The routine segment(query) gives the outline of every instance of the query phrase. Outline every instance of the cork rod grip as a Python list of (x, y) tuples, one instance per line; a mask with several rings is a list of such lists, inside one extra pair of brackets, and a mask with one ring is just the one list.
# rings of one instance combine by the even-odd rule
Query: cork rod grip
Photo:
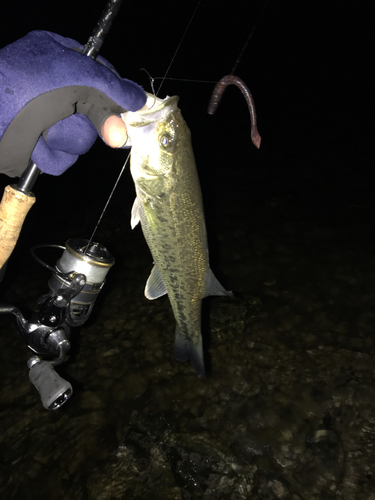
[(11, 254), (16, 244), (25, 218), (35, 201), (35, 196), (31, 193), (27, 195), (18, 190), (13, 187), (8, 185), (6, 186), (0, 206), (0, 270)]

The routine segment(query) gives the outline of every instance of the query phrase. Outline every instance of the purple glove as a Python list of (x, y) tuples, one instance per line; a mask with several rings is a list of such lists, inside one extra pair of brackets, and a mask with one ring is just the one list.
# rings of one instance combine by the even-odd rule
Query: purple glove
[(76, 161), (80, 155), (88, 151), (95, 141), (106, 118), (114, 114), (118, 115), (126, 110), (135, 111), (143, 107), (146, 101), (146, 96), (142, 88), (132, 81), (121, 78), (111, 64), (100, 56), (95, 60), (78, 52), (84, 47), (74, 40), (44, 31), (34, 31), (0, 50), (0, 171), (12, 177), (20, 176), (26, 168), (30, 157), (42, 171), (54, 175), (60, 175)]

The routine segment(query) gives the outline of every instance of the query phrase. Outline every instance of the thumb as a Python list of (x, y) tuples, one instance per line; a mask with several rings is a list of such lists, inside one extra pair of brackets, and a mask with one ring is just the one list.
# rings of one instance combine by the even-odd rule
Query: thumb
[(101, 135), (104, 140), (110, 147), (115, 148), (120, 148), (126, 143), (127, 139), (127, 132), (126, 125), (120, 117), (116, 115), (112, 115), (108, 117), (102, 126), (101, 131)]

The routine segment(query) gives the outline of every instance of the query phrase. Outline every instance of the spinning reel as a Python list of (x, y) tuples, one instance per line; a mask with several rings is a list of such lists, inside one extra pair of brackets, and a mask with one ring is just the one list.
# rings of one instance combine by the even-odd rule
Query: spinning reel
[[(31, 250), (33, 257), (42, 265), (52, 272), (48, 284), (50, 292), (40, 297), (37, 302), (37, 309), (31, 316), (29, 320), (25, 319), (22, 313), (16, 306), (0, 304), (0, 313), (13, 313), (16, 317), (18, 331), (35, 354), (28, 362), (30, 380), (38, 390), (44, 407), (51, 410), (57, 409), (69, 399), (73, 392), (71, 384), (60, 377), (53, 368), (64, 361), (70, 348), (70, 340), (71, 328), (80, 326), (86, 322), (93, 308), (95, 301), (105, 282), (105, 278), (110, 268), (114, 263), (114, 258), (104, 246), (84, 239), (77, 238), (68, 240), (65, 247), (58, 245), (36, 245)], [(36, 256), (35, 250), (43, 247), (64, 249), (62, 255), (54, 267), (49, 266)]]

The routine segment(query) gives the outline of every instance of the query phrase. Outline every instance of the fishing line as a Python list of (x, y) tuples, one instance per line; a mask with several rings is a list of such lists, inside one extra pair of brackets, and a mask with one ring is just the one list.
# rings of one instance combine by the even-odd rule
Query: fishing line
[(216, 81), (203, 80), (193, 79), (182, 78), (164, 77), (156, 77), (152, 78), (153, 81), (162, 79), (167, 80), (181, 81), (199, 83), (205, 83), (216, 84)]
[[(175, 52), (164, 76), (162, 77), (152, 77), (146, 69), (140, 68), (148, 74), (150, 80), (150, 84), (154, 94), (155, 94), (153, 85), (156, 80), (162, 80), (157, 93), (159, 93), (161, 87), (165, 80), (181, 81), (197, 83), (205, 83), (216, 84), (218, 81), (196, 79), (180, 78), (166, 77), (174, 60), (185, 36), (200, 4), (201, 0), (199, 1), (186, 28), (184, 33)], [(230, 73), (230, 74), (234, 74), (240, 61), (250, 42), (265, 12), (267, 6), (270, 0), (265, 0), (261, 11), (246, 40), (240, 52)]]
[(232, 75), (234, 74), (240, 61), (241, 60), (246, 49), (252, 37), (260, 22), (261, 18), (262, 18), (269, 0), (266, 0), (263, 5), (263, 7), (260, 14), (259, 14), (258, 18), (252, 28), (242, 48), (232, 69), (230, 73)]
[(144, 71), (146, 72), (148, 76), (150, 81), (150, 85), (152, 90), (152, 93), (156, 96), (155, 92), (154, 85), (155, 78), (151, 77), (150, 73), (144, 68), (140, 68), (140, 71)]
[[(145, 68), (140, 68), (147, 73), (150, 79), (150, 83), (153, 94), (157, 96), (173, 62), (179, 49), (186, 34), (195, 15), (202, 0), (199, 0), (192, 15), (174, 54), (170, 63), (167, 69), (160, 85), (156, 94), (154, 88), (154, 81), (155, 79), (151, 77), (149, 73)], [(129, 160), (130, 156), (130, 151), (121, 170), (106, 203), (104, 207), (96, 225), (88, 242), (91, 243), (99, 225), (103, 217), (109, 203), (117, 186), (122, 175)]]
[[(171, 60), (163, 77), (158, 77), (152, 78), (148, 71), (144, 68), (140, 69), (145, 71), (149, 76), (152, 93), (157, 96), (165, 80), (182, 81), (200, 83), (217, 83), (214, 81), (188, 79), (167, 77), (167, 76), (185, 37), (200, 5), (202, 0), (199, 0), (176, 49)], [(262, 10), (256, 22), (252, 28), (241, 50), (231, 71), (231, 74), (233, 74), (242, 58), (245, 51), (254, 33), (257, 28), (264, 13), (269, 0), (265, 0)], [(130, 151), (120, 172), (112, 190), (103, 209), (89, 241), (91, 242), (103, 217), (109, 203), (130, 158)], [(155, 94), (154, 83), (157, 78), (162, 80), (156, 93)]]
[(100, 216), (94, 230), (93, 231), (89, 240), (87, 247), (88, 248), (92, 240), (103, 217), (109, 203), (117, 186), (122, 175), (129, 160), (130, 156), (130, 150), (122, 168), (120, 172), (112, 190), (109, 196)]
[(156, 94), (156, 96), (157, 96), (165, 80), (168, 73), (177, 54), (186, 34), (197, 11), (200, 5), (202, 0), (199, 0), (192, 15), (179, 43), (175, 52), (166, 71), (161, 83)]

